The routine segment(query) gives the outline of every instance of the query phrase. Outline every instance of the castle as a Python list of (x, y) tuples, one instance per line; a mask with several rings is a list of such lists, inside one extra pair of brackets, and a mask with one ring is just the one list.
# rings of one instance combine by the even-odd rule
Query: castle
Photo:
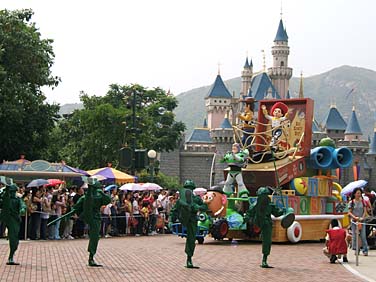
[[(168, 153), (162, 153), (160, 157), (160, 170), (168, 176), (177, 176), (182, 183), (186, 179), (192, 179), (198, 187), (209, 187), (224, 180), (223, 169), (227, 166), (218, 162), (221, 157), (231, 149), (231, 145), (234, 141), (232, 125), (237, 124), (236, 114), (242, 111), (243, 103), (239, 101), (246, 97), (253, 97), (257, 101), (265, 99), (290, 99), (289, 82), (294, 70), (288, 65), (288, 57), (290, 53), (288, 42), (288, 36), (282, 20), (280, 19), (277, 31), (272, 48), (273, 66), (260, 72), (253, 72), (253, 63), (247, 56), (241, 75), (241, 92), (237, 95), (230, 93), (223, 81), (219, 71), (213, 84), (205, 98), (205, 103), (207, 114), (207, 121), (205, 120), (202, 128), (195, 128), (187, 140), (180, 145), (179, 149)], [(362, 134), (354, 108), (347, 124), (335, 105), (331, 105), (328, 114), (320, 125), (315, 119), (312, 124), (312, 146), (316, 146), (321, 138), (328, 136), (335, 140), (337, 147), (347, 146), (353, 153), (353, 166), (340, 170), (340, 184), (344, 185), (356, 178), (369, 180), (369, 187), (375, 187), (376, 181), (376, 171), (372, 169), (376, 164), (376, 129), (372, 143), (368, 140), (362, 140)], [(299, 98), (304, 98), (303, 81), (301, 77)], [(257, 102), (255, 108), (256, 112), (258, 108)]]

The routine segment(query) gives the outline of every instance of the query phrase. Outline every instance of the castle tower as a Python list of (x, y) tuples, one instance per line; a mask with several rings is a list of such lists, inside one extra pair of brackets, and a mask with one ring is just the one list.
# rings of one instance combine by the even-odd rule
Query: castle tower
[(245, 64), (241, 73), (241, 88), (240, 97), (244, 96), (243, 97), (243, 98), (248, 95), (249, 89), (251, 88), (251, 84), (253, 73), (253, 65), (252, 58), (249, 64), (248, 57), (247, 56)]
[(288, 67), (288, 57), (289, 53), (288, 38), (285, 27), (284, 29), (282, 18), (279, 23), (279, 25), (272, 49), (273, 63), (273, 67), (268, 69), (268, 73), (271, 79), (274, 86), (282, 99), (286, 98), (287, 96), (289, 85), (289, 81), (292, 76), (292, 68)]
[(225, 85), (219, 73), (218, 74), (213, 85), (205, 98), (205, 104), (207, 112), (208, 118), (208, 128), (210, 129), (219, 128), (223, 120), (228, 112), (232, 112), (232, 106), (231, 108), (232, 98), (233, 98), (229, 91)]

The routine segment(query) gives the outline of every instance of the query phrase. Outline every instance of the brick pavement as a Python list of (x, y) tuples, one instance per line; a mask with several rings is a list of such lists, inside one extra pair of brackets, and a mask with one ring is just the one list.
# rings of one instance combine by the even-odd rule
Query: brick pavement
[(261, 244), (253, 242), (241, 242), (215, 241), (210, 238), (205, 239), (204, 245), (197, 245), (193, 262), (202, 267), (196, 270), (184, 268), (185, 260), (184, 246), (185, 240), (173, 235), (159, 235), (144, 237), (125, 237), (100, 239), (96, 260), (105, 266), (101, 268), (90, 268), (86, 266), (88, 257), (87, 248), (88, 240), (52, 241), (22, 241), (14, 259), (22, 264), (18, 266), (6, 266), (8, 247), (5, 240), (0, 240), (0, 251), (2, 255), (0, 259), (0, 281), (112, 281), (213, 281), (275, 281), (363, 281), (346, 270), (339, 264), (331, 265), (321, 253), (323, 245), (318, 243), (280, 244), (274, 244), (268, 261), (275, 269), (263, 269), (259, 267), (261, 259)]

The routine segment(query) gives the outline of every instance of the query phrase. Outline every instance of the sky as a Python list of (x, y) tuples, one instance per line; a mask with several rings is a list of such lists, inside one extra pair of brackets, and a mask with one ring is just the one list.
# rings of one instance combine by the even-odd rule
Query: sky
[(137, 83), (147, 87), (160, 87), (176, 95), (194, 88), (213, 84), (219, 69), (223, 80), (239, 77), (247, 56), (253, 60), (254, 72), (263, 70), (263, 55), (261, 50), (265, 50), (266, 67), (272, 67), (271, 49), (281, 15), (289, 37), (290, 54), (288, 63), (294, 72), (293, 76), (309, 76), (322, 73), (343, 65), (356, 66), (376, 70), (376, 57), (373, 52), (376, 45), (375, 22), (376, 0), (264, 0), (260, 1), (240, 0), (229, 1), (225, 0), (110, 0), (104, 1), (74, 0), (0, 0), (0, 8), (11, 10), (25, 8), (31, 8), (34, 12), (33, 20), (43, 37), (53, 39), (55, 62), (52, 68), (53, 75), (59, 76), (62, 81), (56, 89), (43, 88), (49, 103), (78, 103), (80, 90), (91, 95), (101, 96), (106, 94), (111, 84), (127, 85)]

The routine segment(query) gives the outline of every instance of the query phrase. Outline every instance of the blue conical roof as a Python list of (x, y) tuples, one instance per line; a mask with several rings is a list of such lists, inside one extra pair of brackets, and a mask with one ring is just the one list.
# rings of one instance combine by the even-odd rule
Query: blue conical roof
[(212, 138), (211, 140), (209, 129), (207, 128), (195, 128), (190, 136), (187, 141), (187, 143), (213, 143)]
[(324, 119), (323, 123), (322, 123), (324, 128), (325, 128), (328, 130), (345, 130), (347, 126), (347, 125), (343, 118), (339, 112), (336, 107), (332, 106)]
[(374, 131), (374, 135), (370, 144), (369, 152), (366, 154), (370, 154), (375, 155), (376, 153), (376, 128)]
[(246, 69), (248, 69), (250, 67), (248, 59), (248, 58), (247, 56), (246, 61), (244, 67)]
[(313, 118), (312, 125), (312, 131), (313, 133), (317, 132), (321, 132), (321, 131), (316, 120), (314, 119)]
[(224, 118), (224, 119), (221, 124), (220, 127), (221, 128), (230, 128), (231, 130), (232, 126), (228, 118)]
[(252, 85), (250, 90), (253, 96), (257, 101), (265, 99), (268, 93), (268, 91), (271, 87), (272, 93), (272, 97), (275, 99), (280, 99), (280, 97), (272, 83), (269, 76), (265, 73), (264, 72), (262, 73), (257, 75), (253, 77), (251, 86)]
[(354, 109), (353, 108), (352, 114), (347, 125), (346, 129), (345, 134), (353, 134), (362, 135), (362, 133), (357, 117)]
[(212, 98), (212, 97), (229, 98), (230, 98), (231, 100), (232, 96), (227, 88), (224, 83), (220, 75), (218, 74), (214, 83), (209, 91), (207, 97)]
[(204, 119), (203, 128), (207, 128), (208, 127), (206, 118)]
[(291, 99), (290, 91), (288, 90), (287, 92), (286, 99)]
[(250, 67), (253, 67), (253, 63), (252, 58), (250, 62)]
[(283, 25), (283, 22), (281, 18), (280, 20), (276, 36), (274, 40), (275, 41), (288, 41), (288, 36), (286, 31)]

